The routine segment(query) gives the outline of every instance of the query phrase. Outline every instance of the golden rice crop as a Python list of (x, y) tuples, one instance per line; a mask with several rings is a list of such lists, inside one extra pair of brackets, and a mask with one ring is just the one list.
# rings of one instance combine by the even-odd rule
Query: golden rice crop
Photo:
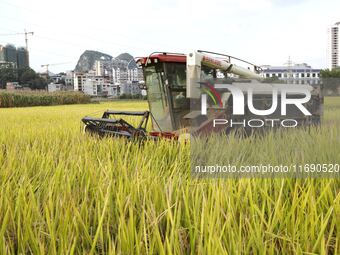
[[(162, 141), (157, 143), (147, 142), (142, 145), (127, 142), (120, 139), (100, 139), (82, 135), (80, 120), (84, 115), (98, 114), (109, 108), (114, 109), (139, 110), (148, 109), (145, 102), (120, 101), (93, 105), (77, 105), (0, 109), (0, 254), (340, 254), (340, 179), (196, 179), (190, 177), (190, 148), (187, 144)], [(292, 154), (292, 145), (297, 143), (295, 137), (265, 137), (252, 140), (232, 138), (234, 150), (230, 149), (230, 157), (234, 160), (257, 160), (259, 146), (265, 145), (270, 146), (266, 160), (272, 162), (313, 157), (310, 153), (325, 160), (334, 161), (340, 159), (340, 126), (340, 98), (326, 99), (325, 121), (336, 129), (335, 133), (313, 131), (317, 138), (313, 143), (313, 135), (300, 133), (306, 142), (298, 146), (298, 155)], [(322, 139), (329, 140), (329, 135), (337, 139), (332, 144), (322, 143)]]

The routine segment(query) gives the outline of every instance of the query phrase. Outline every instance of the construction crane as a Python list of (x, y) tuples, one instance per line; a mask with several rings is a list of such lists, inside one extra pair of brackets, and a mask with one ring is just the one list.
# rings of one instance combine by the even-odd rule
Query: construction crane
[(24, 32), (15, 33), (7, 34), (0, 34), (0, 36), (6, 36), (21, 35), (25, 35), (25, 47), (28, 52), (28, 35), (34, 35), (34, 32), (27, 32), (25, 28)]
[(49, 66), (51, 66), (62, 65), (72, 63), (70, 62), (65, 62), (61, 63), (57, 63), (49, 64), (44, 64), (40, 66), (43, 68), (45, 67), (46, 69), (46, 74), (48, 78), (49, 72)]

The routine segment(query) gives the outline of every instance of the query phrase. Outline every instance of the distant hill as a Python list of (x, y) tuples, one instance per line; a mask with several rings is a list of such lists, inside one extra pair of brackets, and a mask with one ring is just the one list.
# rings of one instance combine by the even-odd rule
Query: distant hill
[(134, 57), (128, 53), (123, 53), (119, 55), (115, 58), (121, 60), (122, 60), (128, 63), (129, 63), (129, 69), (137, 68), (137, 65), (134, 60), (133, 62)]
[(108, 60), (112, 60), (113, 57), (107, 54), (101, 52), (89, 50), (86, 50), (80, 57), (76, 66), (75, 69), (76, 72), (86, 72), (92, 69), (94, 65), (96, 60), (101, 60), (99, 59)]
[(96, 60), (101, 60), (112, 61), (113, 58), (113, 65), (126, 68), (126, 64), (129, 63), (129, 69), (135, 68), (137, 67), (136, 63), (132, 60), (133, 56), (128, 53), (123, 53), (119, 55), (115, 58), (110, 55), (101, 52), (89, 50), (86, 50), (80, 57), (75, 68), (76, 73), (77, 72), (86, 72), (92, 69), (93, 69)]

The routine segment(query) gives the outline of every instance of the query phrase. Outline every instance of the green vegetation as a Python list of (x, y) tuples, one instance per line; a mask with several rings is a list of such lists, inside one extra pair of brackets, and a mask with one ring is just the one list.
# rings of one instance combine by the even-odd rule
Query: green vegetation
[(9, 66), (5, 67), (1, 67), (0, 70), (0, 89), (6, 89), (6, 86), (7, 82), (18, 82), (26, 87), (28, 87), (33, 90), (38, 89), (45, 89), (47, 85), (47, 81), (43, 78), (38, 75), (33, 69), (28, 67), (19, 69), (11, 67), (12, 66)]
[(41, 77), (31, 68), (27, 67), (28, 68), (18, 69), (18, 80), (19, 84), (24, 85), (34, 90), (37, 89), (45, 89), (47, 85), (47, 80)]
[(121, 99), (140, 99), (147, 100), (147, 97), (140, 94), (134, 94), (136, 95), (130, 94), (122, 94), (118, 97)]
[(320, 75), (322, 81), (323, 87), (323, 91), (324, 95), (331, 96), (340, 96), (340, 70), (339, 68), (335, 68), (331, 70), (327, 69), (323, 70), (321, 70)]
[(335, 68), (331, 70), (329, 69), (325, 69), (320, 71), (320, 74), (321, 78), (340, 78), (340, 68)]
[[(219, 254), (340, 254), (340, 179), (195, 179), (190, 177), (190, 148), (187, 144), (162, 141), (157, 143), (147, 142), (142, 146), (117, 139), (99, 139), (81, 134), (80, 118), (86, 115), (99, 115), (106, 109), (147, 110), (146, 102), (117, 101), (103, 104), (0, 109), (3, 120), (0, 125), (0, 254)], [(320, 155), (329, 155), (324, 160), (331, 161), (339, 159), (339, 146), (340, 98), (326, 98), (325, 123), (333, 128), (328, 132), (312, 131), (319, 137), (313, 142), (313, 135), (300, 133), (308, 142), (298, 145), (294, 135), (272, 139), (270, 146), (275, 150), (266, 157), (272, 162), (282, 159), (303, 160), (311, 151)], [(238, 150), (229, 150), (232, 157), (241, 159), (245, 156), (256, 162), (262, 140), (240, 139), (237, 142)], [(320, 144), (322, 137), (327, 141), (329, 136), (335, 139), (333, 147)], [(299, 146), (298, 155), (292, 154), (292, 145)], [(270, 141), (265, 137), (265, 144)], [(335, 125), (338, 131), (332, 130)]]
[(90, 102), (90, 97), (82, 93), (78, 92), (57, 92), (53, 93), (41, 92), (26, 92), (28, 91), (20, 92), (16, 92), (0, 91), (0, 108), (11, 107), (41, 106), (55, 105), (70, 104), (82, 104)]
[(13, 81), (17, 81), (18, 77), (17, 76), (17, 70), (14, 68), (10, 66), (6, 67), (0, 67), (0, 89), (5, 89), (6, 87), (6, 83), (9, 82)]

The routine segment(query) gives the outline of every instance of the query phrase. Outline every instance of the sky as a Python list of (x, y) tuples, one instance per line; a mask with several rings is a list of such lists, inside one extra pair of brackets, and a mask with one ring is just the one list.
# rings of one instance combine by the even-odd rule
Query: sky
[(30, 54), (30, 64), (33, 69), (41, 72), (46, 70), (41, 65), (50, 64), (49, 70), (55, 73), (74, 69), (80, 55), (86, 50), (95, 50), (115, 56), (126, 51), (136, 57), (146, 56), (155, 51), (162, 51), (186, 53), (198, 49), (223, 53), (244, 59), (258, 65), (281, 65), (288, 62), (289, 56), (293, 63), (307, 63), (316, 68), (327, 68), (328, 27), (340, 20), (340, 0), (208, 0), (146, 0), (140, 1), (126, 0), (121, 1), (110, 0), (84, 1), (57, 0), (0, 0), (0, 44), (4, 45), (10, 43), (20, 47), (25, 45), (24, 35), (7, 35), (26, 31), (33, 31), (34, 35), (29, 37), (28, 45)]

